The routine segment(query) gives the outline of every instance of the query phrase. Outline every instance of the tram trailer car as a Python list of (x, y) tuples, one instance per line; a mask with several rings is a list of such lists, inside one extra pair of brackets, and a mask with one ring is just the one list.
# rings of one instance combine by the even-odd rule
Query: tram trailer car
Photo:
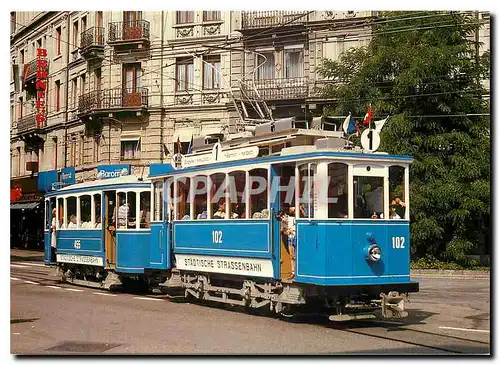
[[(278, 156), (256, 157), (234, 160), (227, 157), (210, 163), (197, 165), (194, 159), (205, 160), (202, 155), (194, 155), (190, 166), (175, 169), (171, 164), (153, 164), (150, 168), (150, 184), (131, 177), (117, 181), (78, 184), (47, 195), (47, 210), (57, 207), (56, 220), (60, 220), (62, 205), (64, 217), (68, 217), (68, 197), (75, 192), (77, 208), (81, 209), (81, 197), (87, 192), (97, 192), (104, 227), (91, 232), (61, 228), (57, 231), (57, 263), (66, 280), (81, 284), (110, 288), (129, 278), (146, 280), (152, 288), (158, 284), (163, 290), (182, 289), (187, 297), (255, 308), (264, 308), (283, 314), (319, 305), (329, 313), (332, 320), (373, 318), (379, 308), (384, 318), (399, 318), (407, 316), (404, 306), (410, 292), (418, 292), (418, 283), (410, 281), (409, 192), (409, 166), (412, 157), (323, 148), (315, 146), (284, 147)], [(135, 217), (140, 217), (142, 211), (140, 195), (150, 192), (151, 210), (150, 223), (147, 228), (141, 226), (140, 220), (132, 220), (132, 227), (117, 226), (117, 221), (110, 212), (119, 199), (118, 193), (135, 192)], [(289, 193), (280, 187), (294, 185), (291, 206), (295, 207), (295, 239), (289, 244), (279, 213), (288, 208)], [(50, 231), (47, 223), (46, 236), (47, 264), (54, 264), (50, 257)], [(256, 180), (264, 181), (265, 187), (258, 192)], [(326, 188), (328, 199), (319, 193)], [(96, 208), (91, 199), (91, 213)], [(256, 191), (245, 195), (245, 189)], [(236, 198), (232, 197), (231, 190), (236, 191)], [(240, 154), (235, 148), (233, 156)]]

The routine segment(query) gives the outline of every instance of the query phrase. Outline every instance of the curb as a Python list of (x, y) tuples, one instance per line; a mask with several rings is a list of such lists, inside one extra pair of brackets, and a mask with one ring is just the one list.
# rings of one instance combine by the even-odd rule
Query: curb
[(410, 274), (413, 276), (439, 276), (444, 277), (442, 276), (453, 277), (467, 277), (474, 278), (472, 277), (485, 278), (490, 278), (490, 271), (476, 270), (452, 270), (430, 269), (412, 269)]

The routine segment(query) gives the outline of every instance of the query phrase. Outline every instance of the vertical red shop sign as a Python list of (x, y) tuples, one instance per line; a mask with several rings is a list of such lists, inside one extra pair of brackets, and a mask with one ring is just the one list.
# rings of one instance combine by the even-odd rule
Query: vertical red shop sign
[(37, 48), (37, 67), (36, 88), (37, 92), (36, 111), (36, 127), (40, 128), (46, 125), (46, 103), (47, 81), (48, 76), (47, 71), (48, 67), (47, 54), (47, 50), (42, 48)]

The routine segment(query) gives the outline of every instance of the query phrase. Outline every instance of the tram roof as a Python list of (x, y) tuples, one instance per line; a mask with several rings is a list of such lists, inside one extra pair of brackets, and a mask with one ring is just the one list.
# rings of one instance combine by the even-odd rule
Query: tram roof
[[(306, 152), (300, 153), (285, 153), (285, 148), (280, 156), (266, 156), (248, 159), (207, 164), (180, 169), (175, 169), (170, 163), (156, 164), (151, 164), (148, 178), (152, 179), (158, 177), (183, 174), (207, 170), (215, 170), (224, 168), (244, 166), (248, 165), (265, 163), (270, 164), (282, 163), (305, 159), (325, 158), (339, 158), (351, 160), (364, 160), (367, 162), (373, 162), (378, 161), (382, 163), (409, 164), (414, 160), (411, 156), (403, 155), (390, 155), (386, 153), (377, 152), (373, 153), (355, 152), (347, 150), (331, 149), (312, 149)], [(297, 146), (300, 147), (308, 147), (306, 146)]]
[(152, 182), (149, 180), (144, 180), (134, 175), (129, 175), (116, 178), (103, 179), (83, 182), (70, 185), (54, 191), (47, 193), (46, 196), (61, 195), (70, 192), (81, 192), (87, 190), (99, 190), (111, 188), (116, 187), (121, 187), (122, 185), (126, 185), (131, 187), (138, 186), (144, 186)]

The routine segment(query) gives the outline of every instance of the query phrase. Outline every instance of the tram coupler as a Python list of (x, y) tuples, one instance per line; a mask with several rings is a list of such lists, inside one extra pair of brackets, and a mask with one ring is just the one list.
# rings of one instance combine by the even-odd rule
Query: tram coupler
[(381, 301), (380, 303), (382, 312), (382, 317), (389, 319), (396, 319), (403, 318), (408, 316), (408, 312), (404, 311), (405, 303), (407, 300), (407, 296), (396, 291), (392, 291), (387, 294), (383, 293), (384, 292), (380, 293)]

